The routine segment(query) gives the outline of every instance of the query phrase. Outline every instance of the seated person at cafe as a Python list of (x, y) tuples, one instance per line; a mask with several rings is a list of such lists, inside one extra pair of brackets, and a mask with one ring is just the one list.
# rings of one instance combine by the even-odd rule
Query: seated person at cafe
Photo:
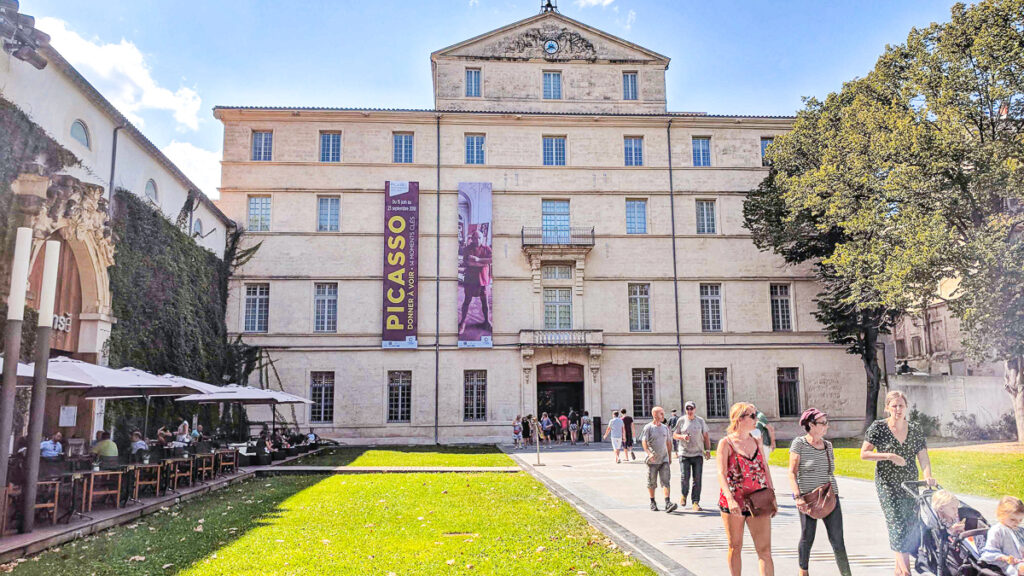
[(199, 423), (193, 431), (192, 430), (191, 436), (194, 441), (201, 441), (204, 435), (203, 430), (203, 426)]
[(99, 442), (92, 448), (91, 453), (103, 457), (118, 457), (118, 450), (117, 446), (110, 438), (110, 433), (106, 431), (101, 431), (99, 434), (101, 438)]
[(102, 440), (102, 434), (103, 432), (104, 431), (100, 430), (96, 432), (95, 437), (91, 442), (89, 446), (94, 447)]
[(131, 454), (135, 455), (140, 451), (148, 451), (148, 444), (144, 441), (140, 431), (134, 431), (131, 437), (132, 441), (130, 446)]
[(307, 442), (310, 444), (314, 444), (319, 440), (318, 435), (314, 432), (312, 428), (311, 428), (306, 438)]
[(270, 439), (265, 431), (260, 434), (259, 438), (256, 443), (256, 451), (257, 455), (262, 455), (269, 454), (273, 452), (273, 448), (271, 444)]
[(43, 458), (54, 459), (63, 455), (62, 436), (61, 432), (57, 431), (52, 434), (49, 439), (42, 441), (40, 445), (40, 456)]

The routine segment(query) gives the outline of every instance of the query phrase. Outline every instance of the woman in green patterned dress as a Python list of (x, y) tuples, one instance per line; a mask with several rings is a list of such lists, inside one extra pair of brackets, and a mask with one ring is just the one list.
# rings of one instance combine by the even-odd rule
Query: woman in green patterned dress
[(909, 554), (916, 551), (916, 543), (912, 537), (915, 520), (914, 499), (900, 487), (903, 482), (918, 480), (917, 462), (920, 462), (925, 481), (934, 486), (925, 437), (919, 425), (907, 420), (907, 398), (901, 391), (892, 391), (886, 397), (885, 409), (889, 418), (874, 421), (867, 429), (861, 451), (862, 460), (876, 462), (875, 484), (879, 500), (885, 516), (889, 535), (890, 548), (894, 551), (896, 560), (895, 576), (911, 576)]

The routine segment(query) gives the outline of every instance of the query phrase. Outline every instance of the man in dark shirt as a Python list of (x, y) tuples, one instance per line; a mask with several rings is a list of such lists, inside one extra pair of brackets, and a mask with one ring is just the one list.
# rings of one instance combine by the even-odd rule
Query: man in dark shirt
[(632, 460), (635, 460), (635, 455), (633, 451), (634, 425), (632, 416), (628, 416), (626, 409), (620, 410), (624, 427), (624, 437), (623, 448)]
[(484, 244), (483, 230), (478, 229), (470, 234), (470, 244), (464, 248), (463, 255), (465, 268), (464, 281), (464, 296), (458, 329), (460, 335), (464, 332), (467, 321), (470, 304), (473, 298), (478, 298), (480, 302), (484, 328), (489, 331), (491, 326), (486, 294), (486, 287), (489, 282), (489, 267), (492, 261), (492, 249)]
[[(672, 409), (670, 417), (668, 419), (667, 424), (670, 430), (674, 430), (679, 417), (676, 409)], [(672, 441), (673, 445), (673, 451), (675, 452), (677, 449), (677, 443), (674, 437)]]

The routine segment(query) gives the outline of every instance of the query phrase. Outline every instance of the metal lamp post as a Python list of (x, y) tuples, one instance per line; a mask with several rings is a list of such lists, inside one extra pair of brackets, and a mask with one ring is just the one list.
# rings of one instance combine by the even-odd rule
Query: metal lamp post
[(11, 283), (7, 303), (8, 307), (5, 331), (5, 358), (2, 385), (0, 389), (0, 492), (6, 489), (8, 482), (8, 466), (10, 457), (14, 408), (16, 392), (17, 366), (20, 355), (24, 309), (27, 287), (32, 238), (32, 229), (20, 226), (17, 230), (15, 248), (11, 274)]
[(24, 489), (22, 533), (28, 533), (34, 529), (35, 509), (43, 423), (45, 416), (45, 408), (47, 381), (47, 374), (56, 290), (60, 250), (60, 243), (56, 241), (47, 241), (45, 245), (44, 267), (40, 297), (36, 337), (37, 342), (29, 420), (28, 443), (26, 458), (26, 476)]

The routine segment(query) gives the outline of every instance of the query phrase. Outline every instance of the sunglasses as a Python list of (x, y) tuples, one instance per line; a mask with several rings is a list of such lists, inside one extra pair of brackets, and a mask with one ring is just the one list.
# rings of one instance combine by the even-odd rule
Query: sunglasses
[(693, 411), (696, 409), (693, 407), (688, 407), (684, 409), (687, 411)]
[(757, 418), (756, 413), (746, 413), (741, 416), (741, 419), (750, 417), (749, 418), (752, 420), (756, 420)]

